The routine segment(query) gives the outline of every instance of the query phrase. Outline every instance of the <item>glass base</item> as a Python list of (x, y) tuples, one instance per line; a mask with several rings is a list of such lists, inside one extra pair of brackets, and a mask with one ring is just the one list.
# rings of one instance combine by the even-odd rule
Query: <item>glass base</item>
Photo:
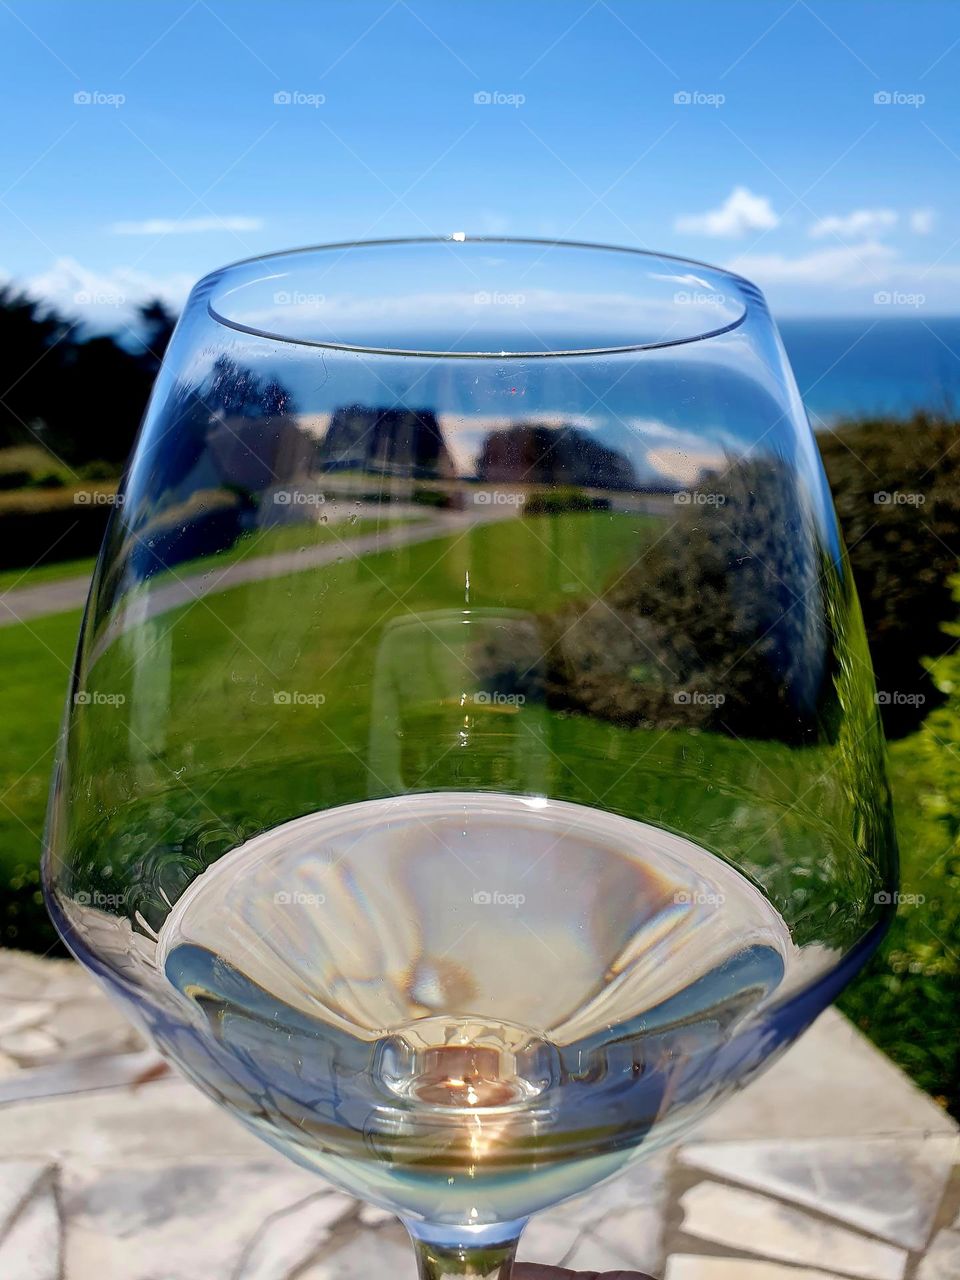
[(505, 1229), (510, 1233), (506, 1239), (489, 1240), (487, 1231), (478, 1232), (476, 1236), (449, 1243), (449, 1236), (442, 1242), (437, 1229), (421, 1223), (413, 1224), (408, 1221), (405, 1225), (413, 1243), (417, 1258), (419, 1280), (451, 1280), (455, 1277), (475, 1277), (479, 1280), (510, 1280), (513, 1263), (524, 1222), (510, 1224)]

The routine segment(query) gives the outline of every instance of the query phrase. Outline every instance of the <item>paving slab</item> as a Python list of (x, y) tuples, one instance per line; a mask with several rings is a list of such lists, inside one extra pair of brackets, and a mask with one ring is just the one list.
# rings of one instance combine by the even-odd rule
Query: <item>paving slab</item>
[[(412, 1248), (394, 1215), (359, 1203), (267, 1148), (172, 1070), (157, 1072), (158, 1056), (118, 1015), (96, 984), (75, 964), (0, 951), (0, 1038), (17, 1052), (0, 1055), (0, 1279), (7, 1280), (362, 1280), (415, 1280)], [(948, 1225), (956, 1214), (957, 1132), (955, 1124), (837, 1014), (829, 1011), (772, 1069), (701, 1124), (679, 1149), (627, 1165), (616, 1178), (534, 1218), (520, 1246), (520, 1259), (589, 1270), (635, 1270), (676, 1280), (956, 1280), (960, 1231)]]
[(826, 1270), (829, 1266), (845, 1275), (868, 1280), (903, 1280), (908, 1260), (907, 1251), (883, 1242), (872, 1240), (808, 1214), (798, 1208), (756, 1193), (710, 1182), (702, 1182), (681, 1197), (684, 1232), (700, 1239), (772, 1260)]
[(783, 1265), (763, 1260), (746, 1260), (739, 1258), (724, 1258), (677, 1254), (668, 1259), (664, 1280), (845, 1280), (835, 1273)]
[(960, 1280), (960, 1233), (953, 1230), (946, 1230), (939, 1233), (933, 1241), (928, 1252), (919, 1265), (916, 1280)]
[(686, 1145), (677, 1155), (683, 1164), (785, 1199), (910, 1249), (920, 1249), (927, 1240), (952, 1171), (960, 1158), (960, 1142), (955, 1135), (939, 1135), (926, 1138), (866, 1138), (853, 1145), (849, 1140), (819, 1139), (784, 1142), (731, 1142)]

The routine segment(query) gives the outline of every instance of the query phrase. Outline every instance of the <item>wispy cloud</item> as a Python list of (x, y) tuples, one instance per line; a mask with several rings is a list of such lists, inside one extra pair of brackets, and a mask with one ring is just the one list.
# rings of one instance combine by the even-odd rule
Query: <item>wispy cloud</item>
[(263, 219), (256, 217), (233, 216), (221, 217), (212, 216), (187, 219), (176, 219), (156, 218), (139, 221), (122, 221), (112, 224), (110, 231), (116, 235), (149, 236), (203, 233), (210, 232), (248, 232), (260, 230), (263, 225)]
[(809, 235), (813, 238), (823, 238), (829, 236), (837, 236), (843, 238), (860, 238), (871, 239), (896, 226), (900, 217), (895, 210), (879, 208), (881, 209), (859, 209), (844, 215), (830, 215), (820, 219), (809, 227)]
[(675, 219), (675, 229), (679, 232), (731, 238), (740, 237), (750, 232), (771, 230), (779, 226), (779, 218), (767, 197), (754, 194), (744, 187), (736, 187), (719, 207), (701, 214), (681, 215)]
[(174, 312), (179, 311), (193, 283), (191, 276), (184, 273), (160, 276), (123, 267), (106, 271), (91, 269), (71, 258), (65, 257), (57, 260), (45, 270), (31, 276), (15, 278), (0, 270), (0, 284), (4, 283), (52, 306), (62, 315), (80, 320), (96, 331), (111, 331), (136, 323), (136, 307), (152, 298), (161, 298)]
[(729, 266), (763, 286), (788, 283), (812, 283), (833, 286), (843, 286), (874, 283), (887, 279), (887, 270), (897, 257), (896, 251), (889, 246), (875, 241), (868, 241), (858, 245), (832, 247), (793, 257), (779, 253), (742, 255)]
[(936, 215), (934, 210), (928, 208), (913, 210), (909, 216), (909, 225), (912, 232), (923, 235), (929, 234), (933, 229)]

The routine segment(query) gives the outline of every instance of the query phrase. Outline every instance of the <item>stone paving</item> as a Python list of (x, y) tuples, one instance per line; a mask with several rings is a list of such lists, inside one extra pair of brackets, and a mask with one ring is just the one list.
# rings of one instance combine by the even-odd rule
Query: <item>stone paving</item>
[[(411, 1280), (415, 1266), (403, 1229), (390, 1215), (361, 1204), (272, 1153), (177, 1075), (157, 1073), (158, 1059), (74, 963), (0, 952), (0, 1280)], [(668, 1280), (960, 1280), (960, 1145), (954, 1123), (832, 1010), (768, 1073), (712, 1116), (678, 1150), (632, 1168), (603, 1187), (534, 1218), (523, 1239), (520, 1258), (592, 1271), (638, 1269)]]

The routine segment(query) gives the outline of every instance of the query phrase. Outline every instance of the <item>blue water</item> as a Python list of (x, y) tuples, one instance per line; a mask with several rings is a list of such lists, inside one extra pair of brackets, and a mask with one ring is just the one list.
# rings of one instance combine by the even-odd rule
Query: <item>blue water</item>
[(824, 421), (875, 414), (906, 414), (917, 408), (953, 407), (960, 412), (960, 317), (931, 317), (920, 314), (902, 317), (860, 318), (780, 319), (779, 328), (815, 429), (818, 417)]

